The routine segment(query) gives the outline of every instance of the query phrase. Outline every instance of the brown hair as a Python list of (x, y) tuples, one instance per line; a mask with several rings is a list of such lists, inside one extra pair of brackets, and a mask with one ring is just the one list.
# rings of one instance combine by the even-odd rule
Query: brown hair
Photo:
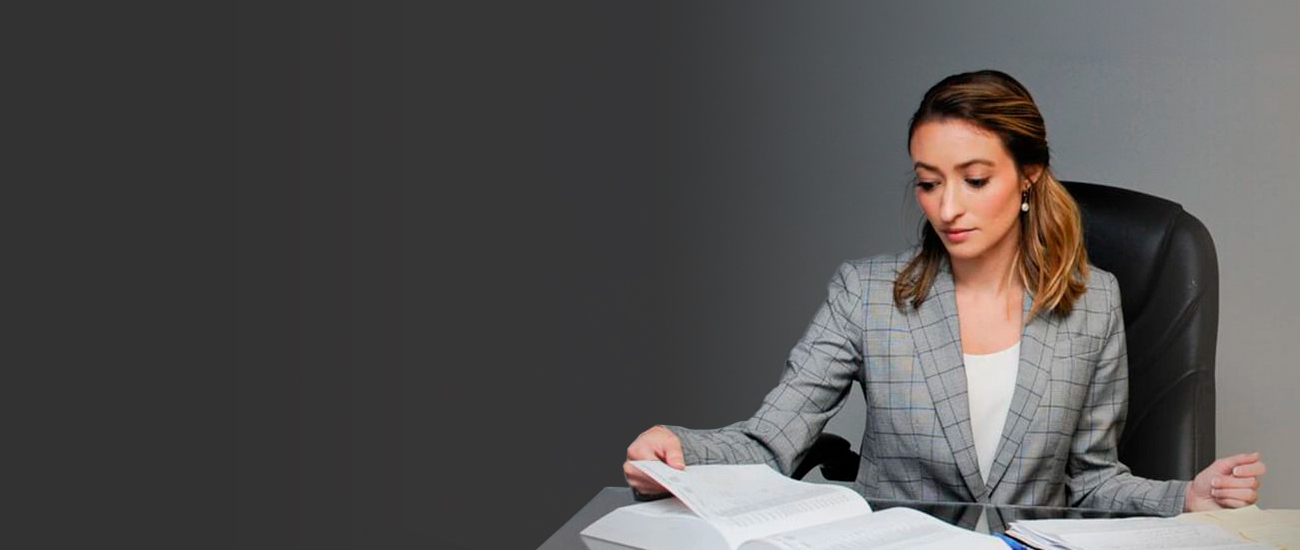
[[(1028, 194), (1029, 211), (1020, 215), (1021, 239), (1016, 271), (1025, 287), (1033, 294), (1033, 303), (1026, 323), (1041, 311), (1067, 315), (1086, 288), (1088, 265), (1078, 205), (1050, 170), (1050, 155), (1043, 118), (1028, 91), (1012, 77), (999, 71), (986, 70), (949, 76), (928, 90), (910, 121), (908, 144), (917, 128), (923, 123), (944, 120), (963, 120), (998, 136), (1022, 174), (1030, 166), (1042, 167), (1039, 178), (1031, 184)], [(937, 233), (927, 220), (921, 226), (921, 250), (896, 276), (894, 288), (895, 305), (901, 310), (909, 303), (917, 309), (926, 298), (938, 273), (949, 257)]]

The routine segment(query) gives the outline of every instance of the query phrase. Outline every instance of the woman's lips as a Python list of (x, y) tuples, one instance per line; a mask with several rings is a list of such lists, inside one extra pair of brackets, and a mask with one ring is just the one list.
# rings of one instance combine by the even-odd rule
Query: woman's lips
[(963, 242), (965, 240), (973, 233), (974, 229), (950, 229), (942, 231), (948, 240), (957, 243)]

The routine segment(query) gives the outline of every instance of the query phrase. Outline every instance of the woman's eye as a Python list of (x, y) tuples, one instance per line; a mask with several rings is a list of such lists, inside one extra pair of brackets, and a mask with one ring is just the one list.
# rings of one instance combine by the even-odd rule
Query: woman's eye
[(983, 178), (979, 179), (973, 178), (967, 178), (966, 181), (971, 186), (978, 188), (982, 187), (988, 183), (989, 178)]
[(937, 187), (937, 182), (929, 181), (918, 181), (916, 184), (917, 187), (926, 192), (931, 191), (936, 185)]

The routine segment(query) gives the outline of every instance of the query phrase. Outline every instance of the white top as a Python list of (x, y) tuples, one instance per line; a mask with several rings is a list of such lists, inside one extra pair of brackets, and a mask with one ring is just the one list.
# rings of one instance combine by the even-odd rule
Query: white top
[[(964, 359), (970, 409), (971, 425), (979, 469), (983, 478), (987, 482), (1009, 409), (1015, 386), (1018, 369), (1020, 342), (1010, 348), (990, 354), (979, 355), (963, 354)], [(990, 533), (985, 512), (983, 508), (974, 531), (981, 533)]]
[(980, 355), (964, 354), (972, 431), (979, 469), (986, 483), (996, 454), (1016, 383), (1019, 361), (1020, 342), (1010, 348), (990, 354)]

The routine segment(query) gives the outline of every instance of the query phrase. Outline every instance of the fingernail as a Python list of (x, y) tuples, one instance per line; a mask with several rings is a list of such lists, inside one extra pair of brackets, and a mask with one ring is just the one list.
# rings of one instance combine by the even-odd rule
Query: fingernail
[(1219, 487), (1221, 484), (1221, 479), (1216, 477), (1211, 480), (1211, 486), (1214, 487)]
[(1219, 491), (1216, 490), (1218, 489), (1213, 489), (1211, 492), (1211, 496), (1215, 497), (1219, 496)]
[(1234, 467), (1232, 473), (1234, 476), (1238, 475), (1238, 471), (1239, 467)]

